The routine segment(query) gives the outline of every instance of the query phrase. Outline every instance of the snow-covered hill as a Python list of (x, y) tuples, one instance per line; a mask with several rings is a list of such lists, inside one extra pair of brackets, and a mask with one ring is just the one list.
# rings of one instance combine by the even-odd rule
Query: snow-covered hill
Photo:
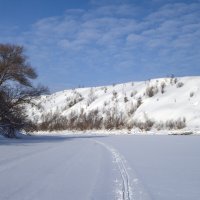
[[(42, 124), (43, 130), (48, 128), (50, 126), (52, 130), (55, 129), (78, 129), (82, 130), (89, 129), (133, 129), (137, 128), (145, 130), (156, 129), (180, 129), (184, 128), (196, 130), (200, 129), (200, 76), (195, 76), (193, 77), (178, 77), (162, 78), (139, 82), (132, 82), (107, 86), (87, 88), (78, 88), (59, 92), (49, 95), (40, 97), (37, 101), (39, 104), (39, 109), (32, 107), (28, 108), (28, 115), (32, 121)], [(61, 128), (61, 124), (64, 124)]]

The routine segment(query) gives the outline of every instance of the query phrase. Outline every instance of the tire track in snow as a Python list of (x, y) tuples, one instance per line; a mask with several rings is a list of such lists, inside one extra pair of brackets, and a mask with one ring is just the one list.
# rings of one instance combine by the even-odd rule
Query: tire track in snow
[(153, 199), (150, 196), (150, 195), (142, 183), (137, 177), (138, 177), (136, 172), (132, 169), (131, 169), (127, 163), (126, 159), (114, 148), (111, 146), (97, 140), (92, 139), (94, 140), (93, 141), (102, 146), (106, 149), (112, 154), (114, 161), (114, 162), (117, 166), (119, 173), (120, 179), (121, 177), (121, 183), (123, 184), (119, 184), (116, 193), (116, 198), (119, 200), (149, 200)]
[(99, 144), (108, 150), (112, 155), (116, 164), (117, 164), (118, 169), (122, 180), (122, 190), (121, 188), (122, 196), (122, 200), (132, 200), (132, 188), (130, 182), (130, 180), (126, 165), (125, 166), (125, 161), (119, 153), (114, 148), (107, 145), (106, 144), (96, 140), (93, 140), (98, 144)]

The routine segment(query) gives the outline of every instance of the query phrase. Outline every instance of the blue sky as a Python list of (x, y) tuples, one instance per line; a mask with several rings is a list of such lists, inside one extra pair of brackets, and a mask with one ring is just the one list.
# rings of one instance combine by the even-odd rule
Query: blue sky
[(200, 75), (200, 0), (125, 0), (28, 0), (0, 0), (0, 43), (13, 43), (23, 45), (30, 62), (36, 69), (39, 75), (38, 82), (48, 86), (52, 91), (56, 91), (79, 86), (92, 86), (103, 85), (122, 82), (143, 80), (175, 74), (177, 76)]

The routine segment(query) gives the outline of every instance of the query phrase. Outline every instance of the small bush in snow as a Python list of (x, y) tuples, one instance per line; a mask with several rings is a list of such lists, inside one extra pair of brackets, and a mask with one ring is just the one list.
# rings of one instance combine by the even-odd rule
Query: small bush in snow
[(69, 101), (67, 105), (69, 108), (73, 107), (73, 106), (84, 99), (80, 93), (76, 92), (74, 92), (73, 96), (71, 98), (67, 98), (67, 101)]
[(134, 127), (136, 127), (144, 131), (148, 131), (151, 130), (151, 129), (155, 123), (153, 120), (149, 119), (149, 118), (145, 112), (144, 115), (145, 120), (143, 121), (139, 121), (137, 120), (132, 122)]
[(190, 98), (194, 96), (194, 92), (190, 92)]
[(75, 99), (73, 100), (68, 103), (68, 107), (71, 108), (72, 107), (77, 103)]
[(77, 119), (75, 123), (74, 129), (83, 130), (100, 129), (101, 129), (102, 123), (102, 119), (103, 119), (99, 114), (99, 110), (97, 109), (93, 110), (92, 110), (87, 113), (87, 114), (83, 112), (81, 113), (80, 114)]
[(128, 99), (125, 95), (124, 99), (124, 103), (127, 103), (128, 101)]
[(175, 85), (178, 81), (178, 79), (176, 78), (174, 78), (174, 83)]
[(105, 92), (103, 93), (107, 93), (107, 87), (103, 87), (101, 89)]
[(96, 94), (95, 96), (93, 88), (91, 88), (88, 96), (87, 104), (88, 106), (97, 99)]
[(103, 121), (104, 128), (109, 130), (114, 129), (121, 129), (126, 128), (126, 120), (127, 122), (126, 118), (123, 113), (118, 111), (117, 107), (113, 107), (112, 109), (108, 110), (107, 109), (106, 116), (104, 118), (104, 123)]
[(179, 88), (183, 86), (185, 84), (182, 82), (178, 82), (176, 86), (178, 87), (176, 88)]
[(108, 102), (106, 101), (104, 101), (104, 106), (105, 108), (108, 104)]
[(174, 74), (171, 74), (170, 79), (170, 84), (173, 85), (174, 84), (174, 80), (175, 78)]
[(151, 130), (151, 129), (153, 126), (155, 122), (149, 119), (145, 119), (147, 120), (144, 122), (135, 121), (134, 124), (134, 126), (144, 131), (148, 131)]
[(138, 107), (137, 104), (135, 105), (134, 106), (132, 102), (131, 105), (130, 105), (128, 110), (127, 111), (129, 117), (134, 114)]
[(163, 94), (165, 92), (165, 88), (166, 86), (165, 82), (162, 82), (161, 85), (161, 93)]
[(140, 96), (137, 100), (137, 108), (139, 108), (143, 102), (142, 103), (142, 98)]
[(181, 129), (185, 127), (186, 127), (186, 120), (184, 117), (183, 119), (179, 118), (178, 120), (169, 120), (165, 123), (165, 127), (171, 130), (172, 129)]
[(165, 126), (163, 122), (158, 122), (160, 123), (155, 123), (155, 128), (158, 130), (163, 130)]
[(145, 93), (148, 97), (152, 97), (156, 94), (158, 93), (158, 88), (155, 86), (148, 86), (146, 89), (146, 93)]
[(114, 89), (112, 93), (113, 95), (112, 100), (117, 99), (118, 94)]
[(133, 97), (134, 96), (133, 92), (131, 92), (130, 97)]
[(175, 84), (176, 85), (178, 81), (178, 79), (172, 74), (170, 77), (170, 84), (173, 85)]

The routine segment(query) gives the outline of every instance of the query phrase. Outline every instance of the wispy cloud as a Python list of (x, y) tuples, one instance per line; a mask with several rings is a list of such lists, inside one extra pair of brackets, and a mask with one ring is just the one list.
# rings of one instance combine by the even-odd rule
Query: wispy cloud
[[(143, 71), (139, 77), (146, 76), (144, 71), (151, 69), (156, 76), (162, 76), (168, 73), (177, 71), (182, 67), (185, 72), (192, 72), (192, 66), (195, 70), (200, 62), (200, 2), (192, 3), (169, 3), (157, 7), (150, 12), (141, 7), (123, 1), (119, 1), (113, 5), (111, 0), (109, 5), (102, 4), (97, 6), (98, 1), (92, 0), (93, 7), (89, 9), (79, 9), (67, 10), (62, 16), (58, 16), (42, 19), (33, 24), (30, 29), (15, 36), (14, 40), (18, 41), (26, 45), (32, 58), (33, 62), (44, 66), (48, 65), (49, 70), (59, 69), (61, 71), (69, 70), (63, 73), (69, 78), (76, 68), (86, 74), (91, 70), (96, 71), (96, 73), (106, 71), (110, 74), (116, 74), (126, 69), (128, 72), (127, 77), (131, 77), (129, 73), (135, 73)], [(9, 40), (14, 37), (12, 35), (6, 39)]]

